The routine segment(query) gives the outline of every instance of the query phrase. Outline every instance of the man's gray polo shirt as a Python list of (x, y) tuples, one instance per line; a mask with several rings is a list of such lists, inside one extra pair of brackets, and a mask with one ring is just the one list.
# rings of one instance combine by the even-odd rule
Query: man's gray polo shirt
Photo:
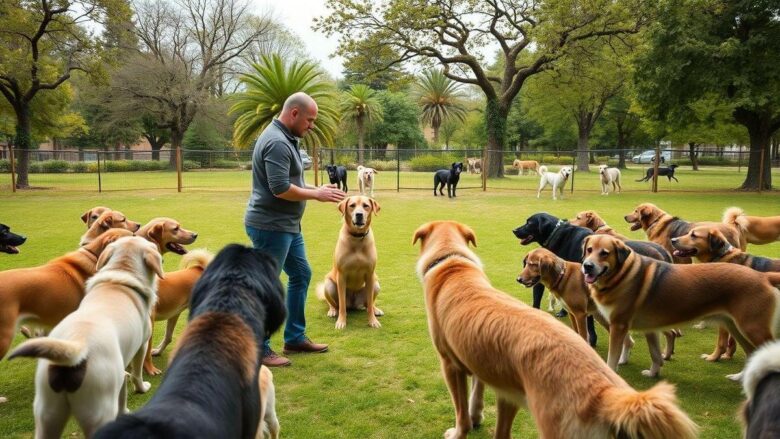
[(298, 148), (298, 140), (279, 120), (273, 120), (261, 134), (255, 144), (252, 157), (252, 189), (245, 216), (245, 224), (261, 230), (297, 233), (301, 231), (300, 223), (305, 207), (305, 201), (288, 201), (274, 196), (288, 190), (291, 184), (302, 188), (305, 187), (303, 175), (303, 164)]

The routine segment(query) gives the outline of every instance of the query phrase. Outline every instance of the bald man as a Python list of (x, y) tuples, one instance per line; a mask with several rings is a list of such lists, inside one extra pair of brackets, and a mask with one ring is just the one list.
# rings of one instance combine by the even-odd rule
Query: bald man
[[(327, 344), (314, 343), (305, 334), (306, 325), (304, 313), (308, 287), (313, 273), (306, 257), (303, 235), (301, 231), (301, 221), (307, 199), (325, 202), (340, 202), (346, 195), (333, 185), (314, 187), (305, 184), (303, 164), (298, 145), (299, 139), (313, 129), (318, 112), (317, 103), (307, 94), (299, 92), (288, 97), (278, 118), (272, 121), (261, 134), (255, 144), (252, 159), (252, 189), (245, 216), (245, 229), (254, 247), (271, 255), (288, 276), (286, 303), (288, 313), (284, 333), (284, 354), (327, 352)], [(268, 367), (290, 366), (291, 361), (273, 351), (267, 338), (263, 347), (263, 364)]]

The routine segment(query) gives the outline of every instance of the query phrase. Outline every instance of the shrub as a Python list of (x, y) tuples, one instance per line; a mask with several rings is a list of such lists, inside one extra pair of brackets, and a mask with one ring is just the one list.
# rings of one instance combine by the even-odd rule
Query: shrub
[(68, 172), (69, 166), (67, 161), (61, 160), (48, 160), (44, 161), (36, 162), (31, 162), (28, 169), (30, 173), (64, 173)]
[(421, 172), (426, 172), (435, 171), (441, 169), (449, 169), (452, 163), (462, 161), (462, 157), (450, 155), (446, 155), (423, 155), (412, 158), (410, 162), (412, 171)]
[(2, 159), (1, 161), (0, 159), (0, 173), (10, 173), (10, 161), (6, 159)]
[(199, 169), (202, 167), (201, 166), (200, 162), (191, 160), (183, 160), (182, 163), (182, 171), (187, 171), (195, 169)]
[[(234, 160), (219, 159), (221, 160), (216, 160), (211, 163), (211, 168), (224, 169), (237, 169), (235, 168), (243, 169), (244, 165), (238, 161)], [(251, 168), (251, 161), (250, 163), (250, 170)]]
[(71, 171), (75, 173), (93, 173), (97, 172), (97, 162), (71, 162), (70, 167)]
[(366, 166), (373, 168), (379, 171), (394, 171), (398, 168), (398, 164), (396, 160), (371, 160), (366, 163)]

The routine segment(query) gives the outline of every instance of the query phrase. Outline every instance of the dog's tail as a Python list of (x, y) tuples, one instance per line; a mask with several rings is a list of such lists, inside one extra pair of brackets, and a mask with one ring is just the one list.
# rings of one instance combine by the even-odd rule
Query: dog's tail
[(77, 366), (86, 359), (88, 351), (87, 346), (84, 340), (73, 340), (57, 339), (49, 337), (41, 337), (26, 341), (17, 347), (8, 357), (9, 360), (18, 357), (45, 358), (56, 364), (64, 366)]
[(537, 172), (538, 172), (539, 175), (541, 175), (548, 172), (548, 168), (544, 165), (540, 165)]
[(743, 388), (748, 401), (752, 400), (757, 386), (766, 376), (776, 373), (780, 373), (780, 341), (774, 341), (764, 345), (753, 353), (748, 359), (744, 371)]
[(744, 212), (741, 208), (735, 207), (728, 207), (724, 212), (722, 220), (723, 223), (737, 227), (740, 231), (740, 232), (744, 233), (747, 227), (747, 221), (744, 217)]
[(648, 439), (677, 438), (684, 439), (697, 437), (698, 427), (677, 405), (674, 386), (666, 382), (661, 382), (646, 391), (638, 392), (630, 388), (612, 387), (604, 392), (601, 416), (612, 425), (617, 437), (641, 438)]
[(188, 252), (182, 257), (179, 268), (180, 270), (197, 267), (198, 267), (204, 270), (214, 257), (212, 253), (205, 249), (196, 249)]

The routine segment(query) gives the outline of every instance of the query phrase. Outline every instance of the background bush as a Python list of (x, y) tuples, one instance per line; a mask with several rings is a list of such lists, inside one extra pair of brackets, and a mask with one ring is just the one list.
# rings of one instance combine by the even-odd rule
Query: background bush
[(423, 155), (415, 157), (410, 160), (411, 170), (418, 172), (427, 172), (450, 168), (453, 162), (463, 162), (463, 157), (447, 154), (445, 155)]

